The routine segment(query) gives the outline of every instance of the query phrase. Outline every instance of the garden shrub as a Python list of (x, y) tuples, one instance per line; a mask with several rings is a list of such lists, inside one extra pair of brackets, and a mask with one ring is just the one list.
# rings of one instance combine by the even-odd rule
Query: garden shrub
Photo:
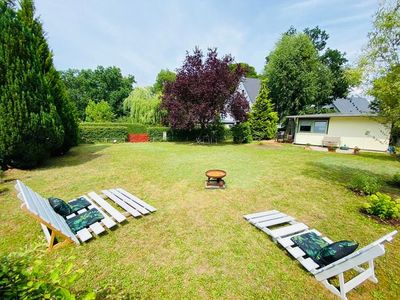
[(392, 181), (394, 185), (398, 186), (399, 188), (400, 186), (400, 173), (396, 173), (393, 177)]
[(348, 186), (351, 190), (359, 194), (368, 195), (370, 195), (378, 192), (382, 186), (381, 182), (378, 178), (368, 175), (362, 174), (358, 174), (352, 178)]
[(154, 142), (158, 142), (163, 141), (163, 133), (166, 132), (167, 132), (167, 140), (168, 138), (168, 137), (170, 129), (169, 127), (148, 127), (147, 132), (150, 141)]
[[(15, 252), (5, 255), (0, 258), (0, 299), (76, 299), (76, 296), (71, 288), (72, 285), (83, 272), (83, 269), (76, 269), (73, 263), (74, 257), (54, 259), (50, 268), (43, 263), (48, 257), (45, 251), (38, 250), (38, 246), (34, 246), (21, 252)], [(92, 291), (81, 296), (80, 298), (88, 300), (97, 297)]]
[(127, 140), (128, 130), (126, 126), (98, 126), (86, 125), (80, 124), (80, 143), (84, 143), (107, 142), (112, 142), (115, 140), (119, 142), (123, 142)]
[(169, 133), (169, 141), (200, 141), (206, 143), (210, 143), (221, 142), (226, 139), (226, 133), (227, 129), (225, 127), (222, 123), (217, 122), (213, 124), (210, 124), (207, 128), (203, 129), (199, 128), (187, 129), (171, 129)]
[(251, 130), (249, 123), (245, 122), (246, 123), (242, 123), (234, 125), (231, 129), (233, 137), (233, 142), (239, 144), (244, 143), (248, 143), (252, 141), (252, 137)]
[(394, 200), (389, 195), (382, 193), (377, 192), (376, 194), (369, 196), (369, 202), (364, 204), (364, 208), (368, 214), (377, 216), (382, 219), (396, 219), (400, 218), (400, 199)]

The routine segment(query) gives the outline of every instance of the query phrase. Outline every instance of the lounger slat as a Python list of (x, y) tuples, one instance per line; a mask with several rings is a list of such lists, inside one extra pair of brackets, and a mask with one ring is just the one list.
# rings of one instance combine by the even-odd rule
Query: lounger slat
[(276, 225), (282, 224), (290, 222), (294, 220), (294, 218), (292, 217), (286, 216), (288, 217), (285, 217), (274, 219), (267, 221), (261, 222), (256, 224), (256, 226), (260, 228), (273, 226)]
[(92, 238), (92, 236), (88, 229), (84, 228), (84, 229), (78, 231), (76, 234), (81, 241), (84, 242)]
[(109, 192), (113, 193), (113, 194), (127, 203), (142, 214), (143, 215), (149, 214), (150, 212), (150, 211), (141, 206), (128, 197), (118, 191), (119, 190), (114, 189), (110, 189)]
[(103, 226), (98, 222), (95, 223), (89, 226), (90, 229), (97, 235), (98, 235), (104, 232), (105, 230)]
[(113, 207), (103, 199), (97, 194), (94, 192), (87, 193), (90, 197), (92, 199), (106, 211), (118, 222), (120, 223), (126, 220), (126, 217), (119, 212), (118, 210)]
[(101, 191), (109, 198), (115, 202), (117, 204), (124, 209), (133, 216), (136, 217), (138, 217), (142, 215), (135, 209), (131, 206), (127, 204), (127, 203), (120, 199), (112, 193), (106, 190)]
[(303, 265), (303, 267), (306, 269), (310, 272), (315, 269), (319, 268), (319, 265), (316, 263), (310, 258), (302, 259), (303, 258), (297, 260)]
[(121, 188), (119, 188), (115, 189), (124, 195), (128, 197), (151, 212), (155, 212), (156, 210), (157, 209), (140, 199), (136, 196), (132, 194)]
[(308, 227), (308, 226), (302, 223), (297, 223), (297, 224), (286, 226), (278, 229), (272, 230), (271, 231), (271, 236), (276, 239), (276, 238), (291, 235), (296, 233), (301, 232), (309, 228)]
[(259, 217), (267, 216), (267, 215), (279, 213), (279, 211), (275, 210), (272, 210), (268, 211), (260, 212), (246, 215), (242, 216), (247, 220), (248, 220)]
[(96, 208), (104, 217), (105, 218), (101, 220), (101, 224), (102, 222), (107, 228), (111, 228), (115, 226), (116, 224), (108, 215), (104, 213), (103, 209), (102, 209), (98, 206), (88, 197), (84, 195), (83, 197), (89, 202), (92, 204), (88, 207), (91, 208)]
[(253, 224), (257, 224), (262, 222), (267, 221), (274, 219), (285, 217), (287, 217), (287, 215), (282, 213), (275, 213), (277, 214), (272, 214), (265, 216), (254, 218), (249, 220), (249, 222)]
[(299, 247), (289, 247), (285, 249), (296, 259), (300, 257), (302, 257), (306, 255), (306, 253), (302, 251)]

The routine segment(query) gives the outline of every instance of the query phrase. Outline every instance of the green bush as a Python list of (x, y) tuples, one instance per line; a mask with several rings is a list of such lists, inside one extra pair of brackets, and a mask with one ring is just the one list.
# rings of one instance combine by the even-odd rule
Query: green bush
[(352, 178), (348, 186), (351, 190), (359, 194), (366, 195), (370, 195), (378, 192), (382, 186), (381, 182), (378, 178), (371, 176), (363, 174), (358, 174)]
[[(48, 260), (49, 256), (43, 251), (38, 250), (37, 245), (24, 251), (11, 253), (5, 255), (0, 258), (0, 299), (77, 299), (71, 288), (72, 285), (83, 272), (83, 269), (76, 269), (73, 263), (74, 257), (53, 260), (50, 268), (44, 264), (44, 260)], [(96, 295), (92, 292), (90, 292), (80, 298), (85, 299), (95, 299)]]
[(393, 177), (392, 181), (394, 185), (398, 186), (399, 188), (400, 186), (400, 173), (396, 173)]
[(85, 143), (108, 142), (112, 142), (115, 140), (118, 142), (123, 142), (127, 140), (128, 130), (126, 126), (98, 126), (86, 125), (80, 124), (80, 143)]
[(167, 141), (170, 129), (169, 127), (150, 127), (147, 129), (147, 133), (149, 136), (149, 140), (153, 142), (158, 142), (163, 141), (163, 133), (166, 132), (167, 132)]
[(207, 128), (203, 129), (199, 128), (194, 128), (189, 130), (183, 129), (171, 129), (169, 133), (169, 141), (196, 141), (204, 143), (213, 143), (220, 142), (224, 141), (226, 137), (226, 133), (227, 129), (225, 127), (222, 123), (217, 122), (213, 124), (210, 124)]
[(233, 137), (233, 142), (239, 144), (244, 143), (248, 143), (252, 141), (252, 137), (251, 130), (249, 123), (245, 122), (246, 123), (241, 123), (233, 126), (231, 129)]
[(394, 200), (389, 195), (377, 192), (379, 193), (369, 196), (369, 202), (364, 204), (364, 208), (368, 214), (374, 215), (379, 217), (382, 219), (395, 219), (400, 218), (400, 199)]

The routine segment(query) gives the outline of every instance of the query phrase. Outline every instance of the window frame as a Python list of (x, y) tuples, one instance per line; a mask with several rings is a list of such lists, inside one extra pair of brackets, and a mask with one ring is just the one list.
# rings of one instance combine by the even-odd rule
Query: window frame
[[(297, 133), (315, 134), (319, 134), (324, 135), (328, 133), (329, 123), (329, 118), (327, 119), (323, 118), (319, 119), (309, 119), (305, 118), (303, 119), (299, 118), (297, 129)], [(316, 132), (315, 129), (315, 123), (318, 122), (325, 122), (326, 124), (325, 132)], [(304, 125), (307, 126), (311, 126), (311, 127), (310, 131), (302, 131), (300, 130), (301, 126), (305, 126), (301, 124), (303, 122), (301, 121), (312, 124), (310, 125)]]

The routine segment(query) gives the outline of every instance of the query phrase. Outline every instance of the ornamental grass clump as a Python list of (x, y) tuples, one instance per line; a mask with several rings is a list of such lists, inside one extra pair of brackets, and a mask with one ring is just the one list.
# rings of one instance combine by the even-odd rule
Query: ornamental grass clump
[(382, 185), (381, 181), (377, 178), (376, 177), (364, 174), (356, 174), (351, 180), (348, 186), (349, 189), (360, 195), (369, 195), (377, 193), (380, 189)]
[(367, 213), (372, 215), (377, 216), (382, 219), (400, 219), (400, 199), (393, 199), (388, 195), (383, 193), (379, 193), (369, 196), (369, 201), (364, 204), (364, 208)]

